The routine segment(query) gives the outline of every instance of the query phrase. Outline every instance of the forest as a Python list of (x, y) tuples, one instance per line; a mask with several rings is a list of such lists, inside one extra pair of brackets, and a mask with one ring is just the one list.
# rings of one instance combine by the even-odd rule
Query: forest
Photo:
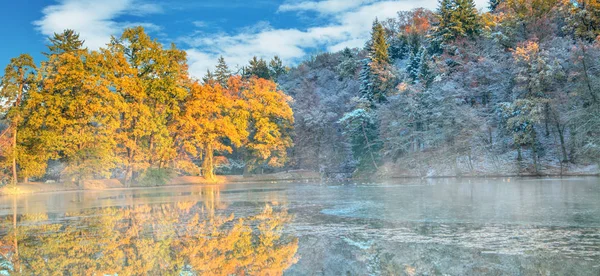
[(378, 18), (373, 21), (371, 36), (364, 47), (317, 54), (298, 64), (285, 66), (280, 58), (254, 58), (245, 66), (233, 71), (221, 57), (217, 66), (200, 80), (189, 76), (185, 52), (173, 45), (165, 46), (149, 36), (142, 27), (129, 28), (98, 50), (87, 49), (75, 31), (67, 30), (50, 37), (45, 60), (38, 64), (27, 53), (14, 58), (5, 69), (0, 86), (0, 178), (6, 183), (49, 180), (78, 183), (88, 179), (118, 178), (128, 185), (161, 181), (173, 175), (200, 175), (213, 180), (217, 174), (265, 173), (300, 169), (318, 171), (325, 178), (415, 176), (597, 173), (600, 154), (600, 2), (593, 0), (492, 0), (486, 12), (477, 10), (472, 0), (441, 0), (437, 10), (418, 9), (398, 12), (396, 18)]

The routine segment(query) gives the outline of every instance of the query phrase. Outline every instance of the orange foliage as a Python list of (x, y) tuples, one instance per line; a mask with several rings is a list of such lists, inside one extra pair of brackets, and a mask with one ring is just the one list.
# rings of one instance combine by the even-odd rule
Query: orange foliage
[(233, 214), (227, 216), (215, 215), (212, 208), (207, 214), (203, 206), (194, 201), (174, 204), (144, 205), (132, 207), (111, 207), (66, 214), (67, 217), (77, 217), (77, 220), (67, 220), (57, 223), (45, 223), (48, 218), (45, 214), (19, 216), (16, 229), (13, 225), (13, 217), (9, 216), (0, 222), (9, 231), (0, 242), (0, 256), (19, 269), (9, 272), (16, 275), (118, 275), (180, 275), (188, 273), (199, 275), (279, 275), (297, 261), (298, 239), (281, 235), (283, 227), (292, 220), (285, 210), (275, 211), (269, 206), (255, 216), (236, 219)]

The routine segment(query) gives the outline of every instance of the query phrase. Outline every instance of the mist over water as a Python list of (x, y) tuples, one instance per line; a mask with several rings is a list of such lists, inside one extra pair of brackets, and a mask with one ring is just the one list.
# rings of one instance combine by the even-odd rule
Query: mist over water
[[(0, 270), (9, 271), (17, 265), (26, 270), (41, 255), (58, 271), (78, 272), (90, 263), (99, 263), (84, 271), (127, 271), (126, 262), (111, 266), (105, 260), (109, 255), (118, 260), (144, 259), (150, 272), (169, 267), (173, 273), (212, 274), (241, 273), (253, 274), (269, 271), (273, 274), (304, 275), (507, 275), (599, 275), (600, 268), (600, 178), (509, 179), (457, 179), (388, 181), (384, 183), (262, 183), (199, 187), (195, 186), (146, 189), (52, 193), (13, 197), (7, 196), (0, 197), (2, 255), (11, 260), (2, 259)], [(71, 236), (65, 246), (70, 246), (75, 258), (89, 258), (84, 262), (61, 266), (64, 256), (51, 250), (52, 241)], [(146, 254), (142, 256), (161, 256), (155, 260), (130, 253), (141, 252), (140, 242), (162, 247), (160, 253)], [(221, 241), (222, 247), (210, 247), (205, 235)], [(15, 224), (20, 252), (18, 263), (14, 251)], [(98, 239), (97, 231), (108, 233), (109, 239)], [(117, 252), (130, 252), (127, 259)], [(109, 246), (109, 241), (118, 241), (118, 246)], [(132, 229), (140, 229), (139, 235), (131, 234)], [(271, 243), (262, 243), (265, 237), (270, 237)], [(58, 235), (55, 229), (60, 229), (66, 234)], [(264, 261), (272, 259), (271, 268)], [(237, 250), (243, 244), (244, 254)], [(211, 254), (198, 254), (202, 249)], [(242, 219), (239, 228), (235, 222)]]

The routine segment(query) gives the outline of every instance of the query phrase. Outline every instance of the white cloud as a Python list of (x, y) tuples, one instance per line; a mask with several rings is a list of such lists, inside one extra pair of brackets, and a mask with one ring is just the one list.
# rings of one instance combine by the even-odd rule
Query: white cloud
[(302, 11), (316, 11), (323, 14), (330, 13), (336, 13), (345, 11), (351, 9), (356, 8), (364, 4), (374, 2), (374, 0), (330, 0), (326, 1), (305, 1), (294, 3), (289, 3), (281, 5), (278, 10), (279, 12)]
[(207, 26), (208, 26), (207, 22), (203, 21), (193, 21), (192, 23), (195, 27), (199, 28), (203, 28)]
[(254, 56), (269, 58), (277, 54), (286, 63), (294, 63), (305, 57), (309, 53), (324, 49), (331, 51), (337, 51), (347, 47), (362, 47), (368, 38), (372, 23), (376, 17), (383, 19), (396, 16), (398, 11), (422, 7), (433, 9), (437, 8), (437, 0), (430, 0), (424, 1), (414, 0), (326, 0), (324, 1), (305, 1), (284, 4), (279, 7), (278, 12), (314, 12), (329, 19), (329, 23), (320, 26), (303, 29), (278, 29), (264, 23), (259, 27), (254, 26), (234, 34), (228, 34), (224, 33), (189, 37), (181, 39), (191, 47), (189, 58), (191, 74), (197, 77), (203, 76), (208, 69), (213, 69), (219, 56), (223, 56), (231, 66), (243, 66)]
[(149, 14), (162, 12), (161, 6), (143, 3), (133, 0), (61, 0), (56, 5), (52, 5), (42, 9), (43, 17), (33, 23), (41, 33), (47, 36), (51, 36), (55, 33), (59, 33), (66, 29), (72, 29), (80, 33), (80, 37), (85, 40), (85, 46), (94, 49), (102, 47), (110, 41), (110, 36), (118, 34), (125, 27), (136, 25), (141, 25), (151, 29), (158, 29), (156, 25), (149, 23), (119, 22), (115, 19), (124, 14), (139, 16), (143, 16)]

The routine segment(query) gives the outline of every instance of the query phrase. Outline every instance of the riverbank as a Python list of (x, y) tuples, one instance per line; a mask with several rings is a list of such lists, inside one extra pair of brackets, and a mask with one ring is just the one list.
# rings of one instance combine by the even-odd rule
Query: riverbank
[[(298, 170), (279, 173), (259, 175), (250, 175), (244, 176), (240, 175), (224, 176), (218, 176), (216, 180), (212, 181), (206, 179), (200, 176), (180, 176), (170, 179), (164, 186), (206, 185), (215, 185), (239, 183), (271, 182), (280, 181), (298, 181), (320, 179), (320, 175), (316, 172), (304, 170)], [(117, 179), (104, 179), (100, 180), (85, 180), (81, 188), (72, 183), (43, 183), (37, 182), (19, 183), (16, 188), (9, 186), (0, 188), (0, 195), (30, 194), (68, 191), (89, 190), (103, 190), (137, 188), (143, 188), (149, 186), (133, 185), (128, 187)]]
[(473, 162), (468, 162), (468, 160), (459, 160), (460, 162), (452, 160), (438, 160), (432, 159), (421, 162), (416, 162), (400, 161), (397, 163), (386, 163), (379, 167), (376, 177), (382, 179), (409, 178), (455, 178), (459, 177), (466, 178), (470, 177), (474, 178), (509, 177), (555, 177), (578, 176), (600, 176), (600, 168), (598, 164), (584, 164), (562, 163), (552, 160), (543, 160), (537, 172), (534, 170), (533, 165), (526, 162), (515, 162), (514, 159), (505, 157), (496, 159), (492, 162), (482, 157), (473, 158)]

